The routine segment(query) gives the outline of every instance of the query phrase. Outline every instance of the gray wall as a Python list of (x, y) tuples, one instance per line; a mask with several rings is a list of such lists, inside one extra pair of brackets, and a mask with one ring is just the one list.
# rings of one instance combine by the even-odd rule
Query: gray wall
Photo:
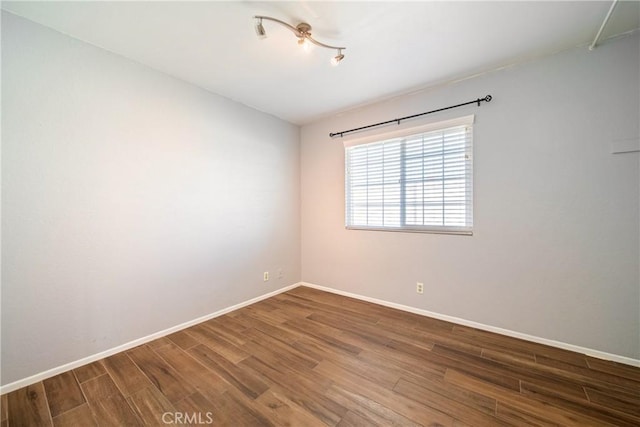
[[(5, 12), (2, 17), (2, 383), (6, 384), (83, 358), (300, 281), (299, 128)], [(263, 283), (262, 272), (270, 269), (272, 280)], [(274, 272), (282, 267), (284, 278), (280, 280)]]
[[(640, 357), (639, 199), (640, 183), (638, 153), (610, 154), (611, 140), (639, 137), (640, 41), (637, 35), (605, 43), (592, 52), (583, 47), (455, 84), (400, 97), (302, 127), (302, 280), (311, 283), (549, 339), (634, 358)], [(412, 123), (418, 124), (475, 113), (474, 150), (474, 236), (344, 230), (344, 150), (340, 139), (329, 139), (328, 133), (463, 102), (492, 94), (492, 103), (432, 115)], [(414, 292), (417, 280), (426, 284), (423, 296)]]

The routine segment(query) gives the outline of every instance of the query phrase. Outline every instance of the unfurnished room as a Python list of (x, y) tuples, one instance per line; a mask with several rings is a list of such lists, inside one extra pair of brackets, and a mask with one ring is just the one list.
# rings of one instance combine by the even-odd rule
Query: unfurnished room
[(419, 426), (640, 426), (640, 0), (598, 1), (2, 1), (1, 6), (1, 179), (0, 392), (1, 426)]

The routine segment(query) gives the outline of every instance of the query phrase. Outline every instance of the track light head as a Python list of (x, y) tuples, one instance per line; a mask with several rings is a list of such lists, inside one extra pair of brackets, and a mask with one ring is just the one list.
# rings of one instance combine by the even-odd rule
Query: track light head
[(311, 50), (311, 42), (305, 37), (300, 37), (298, 40), (298, 45), (302, 47), (303, 48), (305, 52), (307, 52)]
[(267, 37), (266, 32), (262, 23), (262, 18), (257, 18), (257, 21), (255, 26), (255, 30), (258, 37), (258, 38), (263, 39)]
[(342, 49), (338, 49), (338, 54), (334, 57), (331, 59), (331, 63), (333, 66), (337, 66), (344, 58), (344, 54), (342, 54)]

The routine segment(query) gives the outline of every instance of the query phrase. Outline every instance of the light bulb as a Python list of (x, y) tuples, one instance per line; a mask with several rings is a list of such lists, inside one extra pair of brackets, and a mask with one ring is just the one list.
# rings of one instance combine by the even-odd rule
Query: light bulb
[(301, 37), (300, 39), (299, 37), (298, 44), (303, 48), (305, 52), (309, 52), (311, 49), (311, 44), (307, 38), (303, 37)]

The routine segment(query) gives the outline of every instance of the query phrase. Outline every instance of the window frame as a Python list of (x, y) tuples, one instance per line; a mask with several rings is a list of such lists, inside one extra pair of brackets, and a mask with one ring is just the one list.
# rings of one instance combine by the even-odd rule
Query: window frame
[[(472, 236), (474, 229), (473, 213), (474, 201), (474, 152), (473, 138), (475, 115), (466, 116), (417, 126), (405, 127), (388, 132), (357, 138), (351, 138), (344, 141), (345, 176), (344, 185), (345, 192), (344, 197), (345, 205), (344, 216), (346, 230), (424, 233), (463, 235)], [(465, 205), (469, 213), (470, 223), (463, 226), (425, 225), (406, 225), (406, 213), (404, 209), (407, 195), (404, 187), (406, 183), (403, 174), (400, 193), (402, 210), (401, 208), (401, 226), (383, 226), (349, 225), (350, 214), (349, 185), (349, 161), (348, 150), (353, 147), (362, 145), (380, 143), (398, 139), (408, 139), (413, 136), (450, 129), (463, 126), (470, 127), (468, 138), (465, 139), (465, 156), (468, 156), (468, 166), (465, 162), (465, 167), (469, 169), (469, 179), (465, 179), (465, 192), (469, 192), (469, 197), (465, 197)], [(403, 165), (406, 160), (406, 156), (401, 162)], [(402, 156), (405, 156), (403, 148)]]

